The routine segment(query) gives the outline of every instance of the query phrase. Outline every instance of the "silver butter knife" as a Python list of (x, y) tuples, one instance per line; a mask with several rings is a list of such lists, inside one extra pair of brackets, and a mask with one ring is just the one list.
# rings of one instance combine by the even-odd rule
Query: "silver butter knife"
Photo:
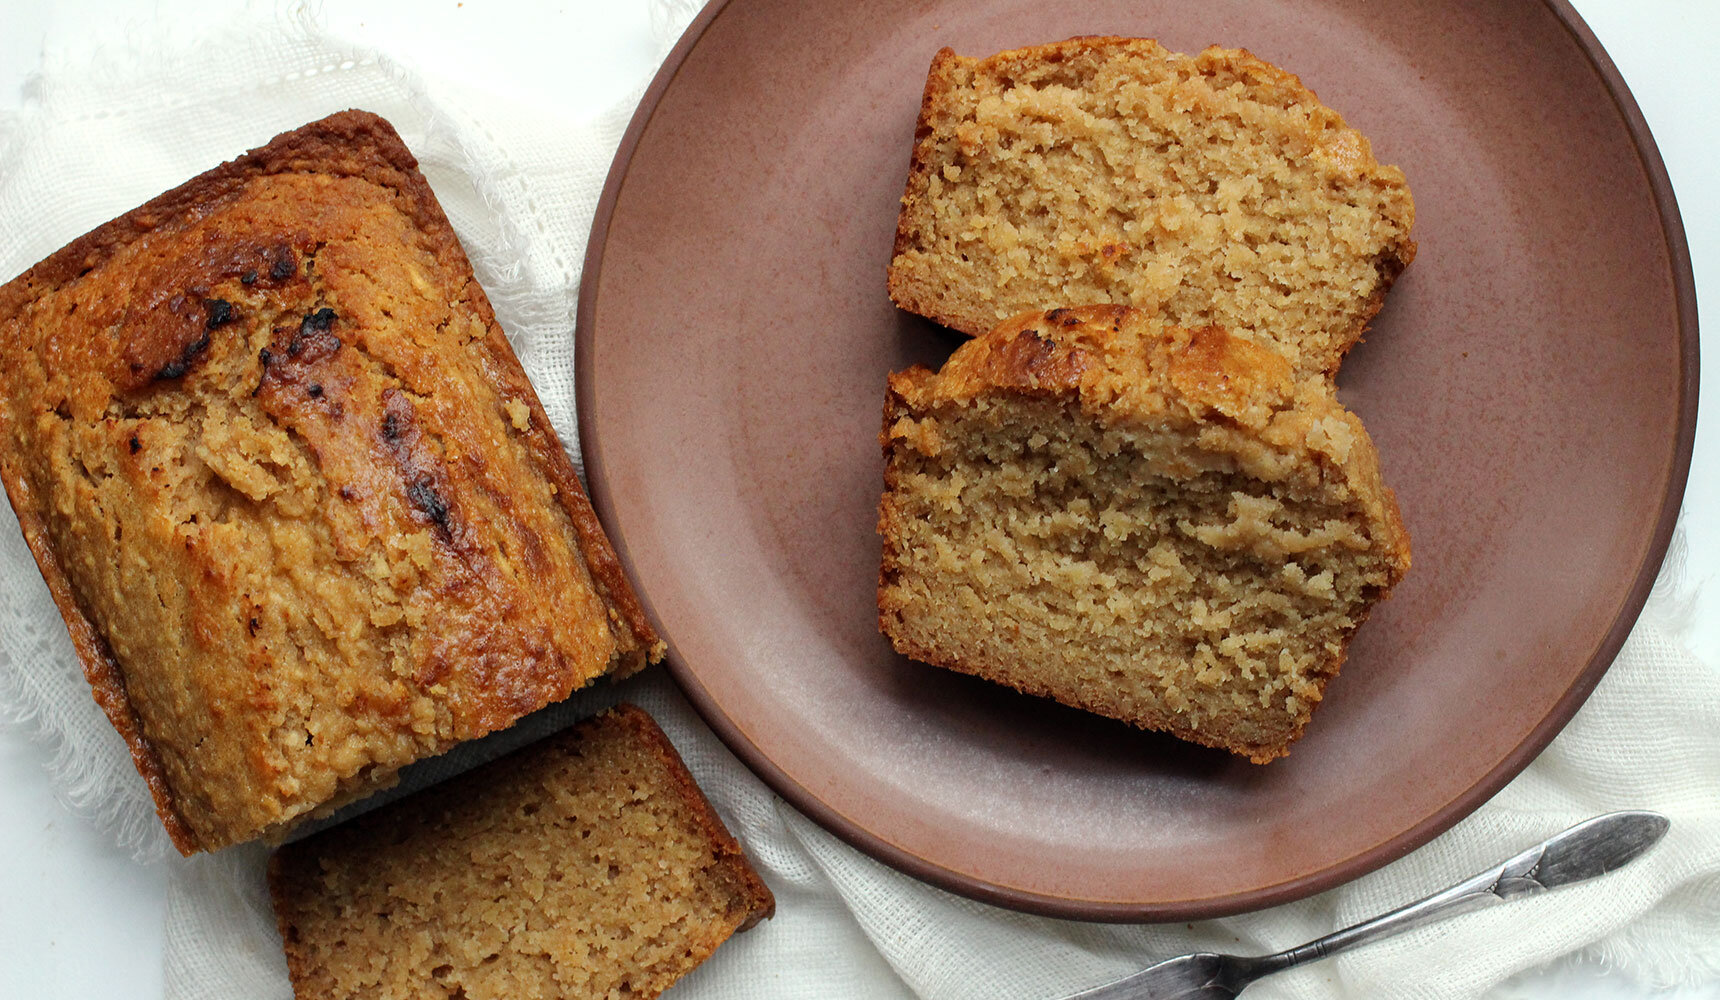
[(1654, 846), (1668, 830), (1671, 821), (1657, 813), (1642, 811), (1608, 813), (1570, 828), (1496, 866), (1446, 890), (1376, 918), (1274, 955), (1251, 957), (1198, 953), (1170, 959), (1124, 979), (1073, 995), (1066, 1000), (1228, 1000), (1261, 977), (1289, 969), (1441, 919), (1600, 876), (1624, 866)]

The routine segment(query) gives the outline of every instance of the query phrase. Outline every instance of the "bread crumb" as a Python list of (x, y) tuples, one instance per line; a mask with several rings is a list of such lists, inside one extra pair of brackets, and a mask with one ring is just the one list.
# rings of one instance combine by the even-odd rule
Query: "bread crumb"
[(509, 399), (504, 402), (503, 406), (513, 427), (519, 431), (527, 431), (530, 427), (530, 408), (523, 402), (517, 399)]

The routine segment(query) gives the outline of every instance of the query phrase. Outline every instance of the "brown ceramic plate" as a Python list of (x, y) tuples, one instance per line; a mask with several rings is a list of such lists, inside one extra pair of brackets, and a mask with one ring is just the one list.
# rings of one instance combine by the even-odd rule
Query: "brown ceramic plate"
[[(1084, 919), (1161, 920), (1217, 915), (1290, 900), (1360, 875), (1421, 845), (1492, 795), (1554, 736), (1599, 679), (1639, 612), (1668, 540), (1691, 456), (1697, 375), (1694, 295), (1683, 236), (1662, 164), (1631, 97), (1594, 38), (1564, 3), (1465, 0), (1232, 2), (977, 0), (731, 0), (706, 9), (660, 72), (622, 145), (593, 227), (578, 320), (579, 423), (594, 499), (672, 649), (673, 671), (717, 733), (792, 804), (866, 852), (937, 885), (1011, 907)], [(895, 656), (876, 628), (878, 434), (886, 371), (945, 358), (956, 336), (891, 308), (883, 283), (925, 69), (938, 46), (977, 55), (1078, 34), (1148, 35), (1184, 52), (1215, 42), (1245, 47), (1295, 72), (1373, 140), (1379, 159), (1404, 166), (1417, 198), (1420, 255), (1341, 374), (1342, 396), (1369, 424), (1415, 540), (1414, 570), (1358, 637), (1343, 673), (1291, 757), (1262, 768)]]

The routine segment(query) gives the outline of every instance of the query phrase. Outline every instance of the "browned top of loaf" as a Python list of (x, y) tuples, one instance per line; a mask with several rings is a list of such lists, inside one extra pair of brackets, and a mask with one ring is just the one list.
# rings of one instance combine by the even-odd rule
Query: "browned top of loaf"
[(639, 708), (623, 706), (455, 779), (280, 850), (270, 864), (270, 884), (296, 994), (303, 999), (355, 996), (384, 1000), (444, 995), (515, 1000), (586, 997), (653, 997), (709, 955), (722, 941), (773, 913), (774, 900), (655, 723)]
[(243, 841), (380, 782), (406, 763), (507, 724), (607, 671), (635, 670), (661, 649), (606, 541), (571, 466), (415, 160), (386, 121), (347, 111), (286, 134), (90, 232), (0, 289), (0, 476), (102, 706), (128, 743), (176, 845), (185, 853)]
[(889, 276), (890, 293), (897, 305), (977, 337), (1017, 312), (1098, 303), (1126, 304), (1162, 313), (1170, 322), (1192, 327), (1212, 324), (1272, 344), (1290, 357), (1298, 375), (1331, 374), (1380, 308), (1391, 283), (1414, 258), (1414, 205), (1401, 170), (1376, 162), (1368, 141), (1291, 74), (1242, 50), (1212, 47), (1194, 56), (1171, 52), (1149, 39), (1082, 37), (972, 59), (944, 48), (933, 60), (925, 88)]
[(1378, 454), (1357, 417), (1342, 407), (1323, 380), (1293, 378), (1288, 362), (1274, 351), (1212, 327), (1189, 330), (1132, 307), (1100, 305), (1023, 314), (1004, 323), (985, 336), (963, 344), (937, 373), (918, 366), (891, 375), (881, 443), (887, 452), (900, 441), (932, 455), (939, 443), (918, 440), (919, 427), (903, 415), (1000, 393), (1076, 397), (1083, 412), (1104, 423), (1135, 426), (1146, 430), (1195, 429), (1203, 452), (1229, 455), (1241, 473), (1270, 482), (1319, 481), (1322, 462), (1340, 468), (1372, 521), (1388, 525), (1383, 547), (1398, 552), (1407, 569), (1410, 545), (1395, 500), (1378, 475)]

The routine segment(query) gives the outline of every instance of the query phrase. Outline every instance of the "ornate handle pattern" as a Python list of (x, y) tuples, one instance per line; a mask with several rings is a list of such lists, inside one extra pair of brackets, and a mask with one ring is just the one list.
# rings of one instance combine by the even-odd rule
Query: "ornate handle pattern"
[(1290, 950), (1258, 959), (1249, 970), (1248, 980), (1309, 962), (1436, 920), (1596, 877), (1624, 866), (1659, 841), (1671, 823), (1663, 816), (1650, 812), (1618, 812), (1597, 817), (1569, 829), (1487, 871), (1439, 893), (1363, 923)]

